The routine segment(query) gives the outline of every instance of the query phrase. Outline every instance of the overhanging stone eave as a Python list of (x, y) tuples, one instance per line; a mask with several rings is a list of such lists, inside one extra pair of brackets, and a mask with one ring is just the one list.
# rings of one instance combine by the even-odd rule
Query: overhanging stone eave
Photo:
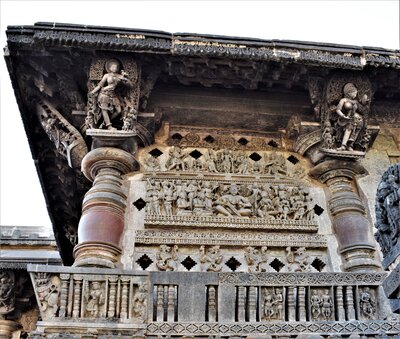
[(171, 33), (149, 30), (54, 23), (38, 22), (32, 26), (9, 26), (7, 30), (8, 41), (11, 52), (15, 48), (32, 48), (36, 45), (41, 46), (75, 47), (102, 50), (122, 50), (135, 52), (162, 53), (179, 56), (190, 56), (221, 57), (229, 59), (258, 60), (296, 63), (308, 65), (318, 65), (322, 67), (335, 67), (349, 69), (362, 69), (366, 66), (400, 68), (400, 50), (393, 50), (376, 47), (365, 47), (323, 43), (286, 40), (269, 40), (213, 35), (186, 33)]

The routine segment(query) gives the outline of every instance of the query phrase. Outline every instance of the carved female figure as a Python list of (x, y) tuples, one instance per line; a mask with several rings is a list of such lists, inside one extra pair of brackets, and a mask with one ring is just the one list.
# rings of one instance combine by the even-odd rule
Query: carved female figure
[(375, 302), (373, 299), (372, 295), (371, 295), (369, 287), (366, 287), (361, 291), (360, 296), (360, 307), (362, 312), (368, 319), (372, 319), (375, 313)]
[(283, 318), (283, 306), (284, 298), (282, 293), (282, 289), (278, 288), (277, 288), (275, 292), (276, 314), (277, 313), (278, 320), (282, 320)]
[(86, 311), (86, 316), (91, 317), (95, 317), (99, 316), (99, 314), (100, 306), (104, 304), (105, 300), (102, 288), (100, 282), (94, 281), (92, 284), (88, 294), (87, 300)]
[[(344, 86), (343, 91), (344, 97), (340, 100), (338, 105), (336, 108), (336, 112), (339, 117), (337, 123), (337, 124), (342, 130), (342, 135), (341, 146), (337, 149), (340, 151), (348, 150), (349, 151), (353, 151), (353, 147), (354, 143), (358, 137), (363, 126), (364, 122), (363, 116), (360, 110), (360, 102), (356, 99), (358, 92), (356, 86), (352, 83), (348, 83)], [(361, 104), (364, 105), (368, 102), (368, 97), (364, 94)]]
[(176, 197), (174, 193), (174, 185), (170, 182), (167, 180), (162, 183), (163, 188), (163, 192), (164, 208), (166, 215), (171, 215), (173, 214), (172, 207), (173, 201), (174, 201)]
[(312, 290), (312, 295), (310, 299), (311, 309), (312, 318), (316, 320), (318, 320), (318, 319), (321, 314), (321, 302), (322, 304), (321, 298), (318, 294), (316, 290)]
[(264, 310), (264, 316), (270, 320), (275, 314), (275, 311), (274, 306), (275, 302), (273, 294), (267, 289), (265, 289), (264, 296), (264, 302), (263, 306)]
[(93, 96), (99, 92), (97, 99), (97, 104), (101, 111), (105, 127), (111, 130), (115, 129), (111, 123), (112, 119), (121, 114), (124, 101), (122, 97), (115, 91), (120, 84), (130, 85), (130, 82), (127, 76), (127, 73), (120, 69), (120, 64), (118, 60), (112, 59), (107, 61), (105, 67), (107, 72), (99, 83), (88, 95)]

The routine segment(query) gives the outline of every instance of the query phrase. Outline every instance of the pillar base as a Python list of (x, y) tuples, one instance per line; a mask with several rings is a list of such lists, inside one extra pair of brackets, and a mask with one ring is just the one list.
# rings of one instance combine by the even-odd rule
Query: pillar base
[(120, 258), (121, 253), (121, 249), (111, 244), (96, 242), (84, 242), (75, 246), (74, 251), (75, 262), (74, 262), (73, 266), (78, 267), (95, 267), (116, 268)]
[(363, 245), (357, 245), (345, 248), (340, 251), (345, 263), (343, 265), (343, 271), (350, 272), (360, 272), (381, 271), (382, 269), (379, 263), (375, 259), (375, 246), (369, 245), (361, 244)]
[(21, 327), (17, 322), (9, 320), (0, 320), (0, 339), (8, 339), (12, 338), (12, 333), (17, 330)]

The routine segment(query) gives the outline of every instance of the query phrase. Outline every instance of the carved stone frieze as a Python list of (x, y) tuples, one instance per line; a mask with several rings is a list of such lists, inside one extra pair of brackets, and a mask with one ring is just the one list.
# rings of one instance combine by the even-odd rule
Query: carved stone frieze
[[(148, 172), (170, 171), (173, 172), (202, 172), (207, 173), (244, 175), (261, 176), (274, 178), (278, 177), (283, 178), (304, 178), (305, 174), (301, 175), (302, 171), (298, 169), (303, 166), (298, 164), (299, 160), (293, 156), (286, 159), (283, 154), (274, 151), (270, 152), (232, 151), (228, 149), (215, 150), (211, 149), (183, 149), (178, 146), (174, 146), (168, 149), (168, 154), (155, 154), (152, 152), (161, 152), (157, 149), (151, 150), (149, 155), (145, 156), (143, 160), (144, 170)], [(292, 160), (294, 164), (290, 164), (289, 160)]]
[(169, 136), (167, 142), (170, 146), (178, 146), (182, 148), (192, 147), (195, 148), (210, 148), (214, 150), (228, 149), (234, 151), (252, 151), (256, 150), (265, 151), (270, 151), (284, 147), (283, 146), (283, 134), (278, 132), (272, 133), (267, 133), (263, 135), (259, 133), (253, 134), (249, 133), (245, 133), (241, 130), (236, 131), (232, 130), (226, 131), (222, 129), (218, 130), (191, 126), (171, 126), (169, 130)]
[(179, 244), (208, 245), (222, 245), (261, 246), (271, 246), (284, 247), (288, 246), (295, 247), (309, 247), (326, 248), (326, 238), (324, 235), (298, 234), (288, 234), (253, 232), (237, 232), (215, 231), (211, 233), (209, 231), (199, 230), (195, 232), (186, 231), (148, 230), (135, 230), (135, 243), (140, 244)]
[(269, 322), (261, 322), (223, 323), (211, 323), (203, 322), (178, 324), (170, 323), (160, 323), (154, 322), (147, 325), (147, 334), (160, 335), (166, 333), (177, 335), (195, 335), (201, 333), (209, 335), (217, 335), (232, 336), (235, 338), (246, 335), (264, 333), (271, 333), (280, 337), (278, 338), (288, 338), (292, 335), (297, 335), (303, 333), (312, 333), (324, 335), (328, 335), (333, 333), (345, 335), (350, 335), (356, 333), (363, 335), (376, 335), (384, 333), (395, 335), (400, 332), (400, 324), (395, 321), (374, 321), (364, 322), (358, 321), (328, 322), (326, 323), (322, 322), (318, 323), (312, 322), (282, 322), (273, 321)]
[(159, 270), (159, 271), (224, 272), (229, 272), (233, 271), (254, 273), (261, 272), (315, 272), (330, 271), (330, 264), (325, 251), (320, 249), (300, 247), (295, 248), (292, 253), (291, 248), (277, 247), (257, 247), (249, 246), (242, 248), (236, 246), (233, 248), (218, 245), (210, 246), (201, 245), (199, 249), (188, 246), (176, 246), (160, 245), (158, 249), (148, 246), (137, 246), (135, 250), (136, 254), (133, 258), (134, 264), (134, 269), (150, 271)]
[(40, 272), (31, 273), (31, 277), (35, 285), (35, 291), (40, 307), (40, 313), (43, 320), (48, 321), (53, 321), (56, 319), (85, 319), (85, 321), (95, 321), (99, 319), (118, 319), (122, 321), (129, 319), (129, 322), (143, 322), (147, 317), (147, 308), (148, 288), (144, 277), (125, 274), (121, 275), (111, 273), (104, 275), (97, 275), (92, 272), (84, 273), (82, 270), (74, 273), (73, 269), (65, 269), (70, 273), (45, 272), (45, 269)]
[(269, 228), (279, 227), (304, 229), (309, 231), (316, 230), (314, 203), (308, 188), (294, 183), (290, 185), (274, 182), (261, 182), (244, 184), (225, 181), (214, 182), (195, 179), (191, 180), (182, 179), (168, 180), (155, 179), (151, 177), (147, 179), (146, 214), (145, 223), (154, 225), (171, 223), (184, 225), (187, 219), (189, 225), (197, 226), (205, 223), (205, 226), (219, 227), (226, 223), (230, 223), (229, 218), (239, 219), (237, 224), (250, 225), (249, 228), (258, 228), (263, 225)]
[(272, 286), (301, 285), (330, 286), (334, 285), (341, 286), (356, 284), (360, 285), (379, 286), (383, 282), (387, 275), (386, 273), (327, 273), (323, 272), (321, 273), (259, 273), (255, 274), (237, 273), (220, 273), (219, 278), (220, 284), (238, 284), (249, 285)]

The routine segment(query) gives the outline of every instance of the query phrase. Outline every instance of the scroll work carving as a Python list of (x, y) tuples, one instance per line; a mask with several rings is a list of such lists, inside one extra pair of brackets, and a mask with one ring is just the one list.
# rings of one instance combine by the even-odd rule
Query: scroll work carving
[(376, 202), (376, 222), (375, 227), (378, 229), (374, 236), (380, 245), (383, 254), (384, 260), (383, 259), (384, 266), (390, 265), (400, 253), (400, 244), (399, 240), (400, 230), (400, 163), (388, 167), (389, 168), (383, 175), (377, 191)]
[(106, 128), (111, 130), (117, 127), (125, 131), (134, 131), (135, 127), (139, 104), (140, 88), (140, 66), (134, 61), (125, 57), (121, 57), (117, 59), (111, 59), (104, 57), (93, 61), (89, 71), (89, 80), (88, 87), (89, 91), (88, 98), (88, 108), (86, 120), (86, 124), (87, 128)]
[(68, 161), (69, 166), (73, 168), (79, 168), (82, 160), (88, 151), (86, 144), (82, 136), (77, 129), (73, 126), (63, 117), (61, 113), (56, 110), (50, 102), (43, 100), (37, 103), (36, 108), (38, 117), (44, 130), (55, 146), (58, 153), (65, 157)]

